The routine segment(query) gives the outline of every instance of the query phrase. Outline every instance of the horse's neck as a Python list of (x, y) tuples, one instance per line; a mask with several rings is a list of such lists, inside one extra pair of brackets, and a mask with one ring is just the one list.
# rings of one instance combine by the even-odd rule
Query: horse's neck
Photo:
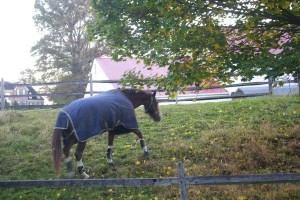
[(129, 100), (130, 100), (133, 105), (134, 108), (136, 108), (144, 104), (143, 103), (141, 100), (137, 99), (132, 96), (128, 95)]
[(125, 92), (125, 94), (130, 101), (133, 105), (134, 108), (136, 108), (140, 106), (145, 104), (145, 97), (142, 97), (142, 95), (140, 96), (130, 94), (126, 94)]

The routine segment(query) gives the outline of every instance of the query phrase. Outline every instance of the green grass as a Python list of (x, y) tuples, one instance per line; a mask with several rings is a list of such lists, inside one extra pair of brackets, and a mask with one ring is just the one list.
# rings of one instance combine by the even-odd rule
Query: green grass
[[(300, 96), (294, 96), (290, 97), (270, 97), (236, 100), (228, 102), (160, 106), (164, 117), (160, 123), (155, 123), (140, 109), (136, 110), (139, 123), (150, 153), (150, 158), (144, 161), (137, 137), (133, 134), (118, 136), (115, 140), (113, 157), (116, 167), (108, 167), (104, 158), (107, 145), (107, 134), (92, 138), (88, 141), (83, 160), (92, 178), (131, 178), (154, 177), (178, 177), (177, 163), (183, 161), (186, 176), (286, 173), (300, 173)], [(58, 110), (36, 110), (32, 111), (7, 111), (0, 114), (0, 179), (4, 180), (23, 179), (57, 179), (52, 169), (51, 158), (51, 145), (52, 131)], [(179, 190), (177, 186), (166, 187), (109, 188), (90, 188), (36, 189), (25, 190), (11, 189), (0, 189), (0, 199), (179, 199)], [(300, 199), (300, 184), (269, 184), (247, 185), (213, 186), (187, 186), (189, 199)], [(66, 172), (63, 170), (61, 177)], [(79, 178), (78, 174), (75, 178)]]

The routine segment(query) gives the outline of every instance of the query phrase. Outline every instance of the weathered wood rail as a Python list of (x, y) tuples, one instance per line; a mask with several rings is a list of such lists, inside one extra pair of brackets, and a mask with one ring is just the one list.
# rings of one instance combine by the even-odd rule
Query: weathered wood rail
[[(91, 76), (89, 81), (80, 81), (58, 82), (36, 83), (21, 84), (9, 83), (5, 83), (3, 78), (1, 78), (0, 87), (0, 92), (1, 102), (0, 100), (1, 107), (1, 111), (5, 111), (5, 98), (35, 97), (36, 96), (50, 97), (65, 96), (75, 96), (89, 94), (91, 95), (100, 93), (105, 91), (97, 91), (93, 90), (93, 84), (100, 83), (100, 84), (107, 83), (119, 83), (120, 80), (93, 80)], [(50, 93), (42, 93), (40, 92), (36, 94), (27, 94), (23, 95), (19, 94), (14, 94), (6, 95), (4, 89), (4, 85), (11, 86), (11, 85), (20, 86), (52, 86), (57, 85), (55, 86), (62, 85), (86, 85), (90, 84), (89, 92), (72, 92)], [(190, 97), (171, 99), (168, 96), (158, 97), (158, 102), (170, 102), (189, 101), (193, 101), (198, 100), (196, 101), (216, 100), (227, 99), (240, 98), (255, 97), (259, 96), (268, 95), (268, 93), (255, 93), (257, 94), (241, 95), (220, 94), (212, 95), (190, 95)], [(276, 82), (249, 82), (245, 83), (231, 84), (224, 86), (225, 88), (247, 86), (255, 86), (269, 84), (269, 90), (270, 90), (269, 94), (273, 93), (272, 92), (272, 83)], [(223, 86), (211, 86), (207, 88), (197, 87), (189, 87), (186, 91), (200, 91), (204, 89), (210, 89), (223, 88)], [(43, 106), (32, 106), (24, 105), (22, 107), (27, 108), (25, 107), (31, 108), (35, 107), (40, 108)], [(286, 81), (283, 83), (292, 83)]]
[(186, 185), (221, 185), (244, 184), (261, 184), (265, 183), (269, 184), (276, 183), (278, 184), (283, 183), (300, 183), (300, 173), (278, 174), (264, 174), (242, 175), (211, 176), (191, 176), (185, 177), (184, 173), (183, 164), (179, 162), (178, 167), (178, 177), (162, 178), (124, 178), (102, 179), (75, 179), (53, 180), (0, 180), (0, 188), (3, 189), (13, 188), (18, 189), (45, 188), (55, 188), (78, 187), (143, 187), (164, 186), (177, 185), (179, 186), (180, 196), (182, 200), (187, 199), (188, 193), (187, 195)]
[[(76, 187), (134, 187), (138, 186), (140, 187), (163, 186), (178, 185), (180, 179), (176, 177), (172, 177), (170, 178), (126, 178), (122, 179), (117, 178), (109, 179), (75, 179), (53, 180), (0, 180), (0, 188), (30, 189), (33, 188), (53, 188)], [(251, 184), (274, 183), (295, 183), (300, 182), (300, 174), (266, 174), (262, 175), (243, 175), (209, 176), (198, 176), (184, 177), (186, 185), (221, 185), (244, 184)]]

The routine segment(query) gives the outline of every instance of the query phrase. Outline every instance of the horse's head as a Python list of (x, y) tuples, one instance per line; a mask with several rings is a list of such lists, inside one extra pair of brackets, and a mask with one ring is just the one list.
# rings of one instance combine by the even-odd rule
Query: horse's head
[(161, 117), (159, 109), (158, 103), (155, 96), (156, 96), (156, 90), (152, 95), (151, 93), (149, 100), (144, 105), (145, 112), (152, 117), (154, 121), (160, 121), (161, 119)]
[(140, 106), (140, 105), (144, 105), (144, 107), (145, 113), (146, 113), (152, 117), (154, 121), (160, 121), (161, 119), (158, 103), (155, 97), (156, 96), (156, 92), (154, 92), (152, 93), (147, 91), (141, 90), (123, 89), (123, 92), (128, 98), (131, 102), (134, 108), (136, 108)]

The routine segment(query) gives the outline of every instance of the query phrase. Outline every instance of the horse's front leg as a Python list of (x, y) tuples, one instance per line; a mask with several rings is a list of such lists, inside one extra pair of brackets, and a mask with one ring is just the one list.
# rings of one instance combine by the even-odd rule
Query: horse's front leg
[(140, 144), (143, 150), (143, 155), (144, 157), (148, 157), (149, 155), (145, 141), (144, 141), (142, 133), (137, 129), (133, 130), (133, 131), (138, 137), (140, 141)]
[(80, 176), (86, 179), (90, 178), (91, 177), (87, 174), (83, 164), (82, 159), (83, 152), (85, 148), (86, 144), (86, 142), (78, 142), (77, 149), (76, 147), (75, 155), (77, 163), (77, 169)]
[(113, 143), (115, 134), (111, 131), (109, 131), (108, 136), (108, 146), (106, 154), (106, 159), (109, 166), (114, 166), (112, 158), (113, 147)]

